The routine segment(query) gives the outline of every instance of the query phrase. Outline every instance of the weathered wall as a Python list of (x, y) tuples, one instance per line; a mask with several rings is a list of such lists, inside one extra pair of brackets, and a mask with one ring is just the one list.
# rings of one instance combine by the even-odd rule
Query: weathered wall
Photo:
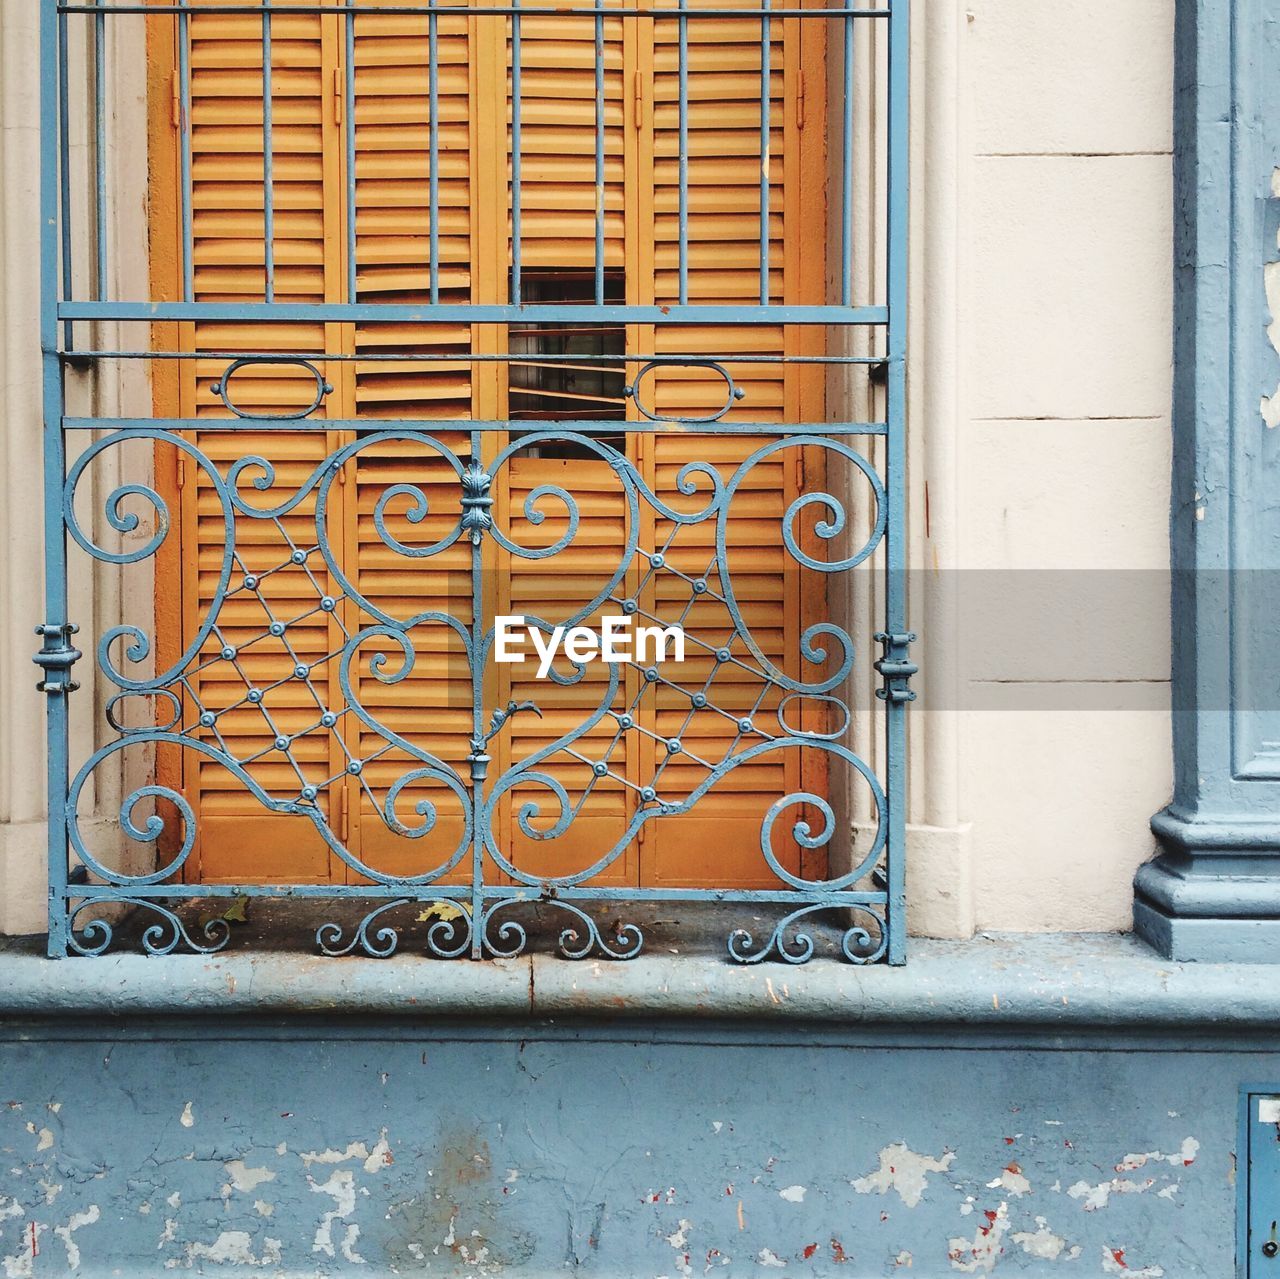
[(778, 1274), (828, 1276), (1011, 1274), (1229, 1279), (1234, 1270), (1237, 1195), (1246, 1178), (1236, 1131), (1240, 1087), (1280, 1094), (1280, 993), (1266, 966), (1165, 963), (1130, 938), (1022, 938), (964, 943), (919, 942), (907, 968), (862, 968), (821, 960), (797, 969), (668, 956), (576, 965), (539, 956), (476, 965), (398, 958), (309, 961), (285, 954), (151, 960), (129, 955), (51, 964), (32, 947), (0, 949), (0, 1259), (7, 1276), (224, 1274), (239, 1268), (286, 1276), (411, 1274), (644, 1276)]
[(1200, 1050), (1016, 1049), (1003, 1044), (890, 1047), (883, 1036), (844, 1037), (797, 1029), (762, 1052), (760, 1034), (700, 1032), (701, 1044), (646, 1026), (611, 1032), (528, 1025), (445, 1034), (426, 1025), (294, 1026), (167, 1022), (163, 1027), (90, 1021), (3, 1046), (5, 1107), (0, 1108), (0, 1253), (8, 1275), (223, 1273), (243, 1269), (290, 1275), (374, 1274), (663, 1276), (717, 1274), (859, 1275), (984, 1273), (1161, 1276), (1233, 1276), (1236, 1083), (1277, 1068), (1275, 1055)]

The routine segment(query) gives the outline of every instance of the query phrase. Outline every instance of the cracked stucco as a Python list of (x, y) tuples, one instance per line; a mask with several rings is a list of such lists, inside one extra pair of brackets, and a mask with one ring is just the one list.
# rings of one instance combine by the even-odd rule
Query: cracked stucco
[(536, 1040), (432, 1041), (426, 1049), (409, 1037), (297, 1042), (106, 1043), (9, 1044), (6, 1085), (14, 1095), (0, 1110), (0, 1276), (201, 1273), (539, 1275), (566, 1270), (675, 1279), (718, 1272), (826, 1275), (1074, 1273), (1073, 1261), (1138, 1275), (1212, 1273), (1216, 1213), (1230, 1210), (1229, 1135), (1220, 1123), (1190, 1134), (1180, 1116), (1194, 1109), (1206, 1068), (1187, 1053), (1171, 1054), (1157, 1069), (1121, 1054), (1088, 1062), (1105, 1073), (1090, 1089), (1062, 1087), (1062, 1054), (968, 1053), (965, 1111), (926, 1115), (917, 1098), (944, 1094), (950, 1082), (944, 1053), (873, 1050)]

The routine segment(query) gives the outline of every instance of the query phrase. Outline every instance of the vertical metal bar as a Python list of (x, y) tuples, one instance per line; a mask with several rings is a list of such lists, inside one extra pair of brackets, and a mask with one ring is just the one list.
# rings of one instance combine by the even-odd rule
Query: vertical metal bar
[(678, 223), (679, 242), (678, 261), (680, 305), (688, 305), (688, 220), (689, 208), (688, 69), (688, 18), (682, 0), (681, 14), (679, 18), (678, 69), (679, 94), (678, 121), (679, 136), (678, 141), (679, 196)]
[(194, 245), (193, 222), (192, 137), (191, 105), (192, 101), (190, 55), (190, 15), (186, 8), (187, 0), (179, 0), (178, 34), (180, 112), (180, 139), (182, 247), (183, 301), (194, 302)]
[(96, 300), (106, 301), (108, 293), (108, 266), (107, 247), (108, 229), (107, 206), (106, 156), (105, 64), (105, 42), (106, 32), (105, 13), (99, 12), (94, 15), (94, 98), (93, 102), (95, 135), (94, 150), (96, 212), (95, 225), (96, 273)]
[(263, 149), (265, 302), (274, 302), (275, 286), (275, 219), (273, 177), (273, 104), (271, 24), (270, 0), (263, 0), (262, 37)]
[[(484, 712), (485, 634), (488, 623), (485, 606), (484, 538), (473, 534), (471, 548), (471, 620), (470, 667), (473, 719), (470, 773), (472, 810), (471, 923), (471, 958), (483, 958), (486, 790), (485, 785), (489, 763)], [(470, 465), (483, 466), (484, 437), (480, 431), (472, 430), (470, 434)]]
[(429, 156), (430, 170), (429, 212), (430, 256), (430, 298), (432, 305), (438, 304), (440, 268), (439, 253), (439, 126), (438, 119), (439, 105), (438, 82), (438, 16), (436, 10), (436, 0), (430, 0), (431, 6), (428, 22), (429, 62)]
[(845, 307), (852, 306), (853, 284), (853, 186), (855, 107), (854, 103), (855, 75), (855, 18), (847, 14), (844, 19), (842, 170), (840, 217), (841, 221), (841, 301)]
[(594, 19), (595, 31), (595, 300), (597, 307), (605, 304), (605, 274), (604, 263), (605, 249), (604, 222), (605, 200), (605, 135), (604, 62), (605, 54), (603, 13), (597, 12)]
[[(63, 299), (70, 301), (74, 296), (73, 257), (70, 164), (70, 130), (68, 48), (69, 33), (67, 14), (59, 14), (57, 29), (57, 70), (59, 111), (58, 146), (60, 181), (61, 271)], [(72, 321), (64, 321), (64, 346), (69, 352), (74, 346), (74, 325)], [(54, 74), (45, 62), (42, 66), (42, 74)], [(46, 49), (42, 54), (42, 59), (47, 59), (49, 54)]]
[(346, 197), (347, 203), (347, 300), (354, 305), (358, 300), (357, 277), (357, 254), (356, 117), (355, 80), (356, 76), (355, 55), (355, 13), (353, 7), (355, 0), (346, 0), (347, 9), (345, 27), (345, 141), (347, 168)]
[[(512, 273), (510, 294), (512, 305), (520, 305), (522, 288), (521, 219), (522, 194), (521, 147), (522, 110), (521, 43), (521, 14), (517, 11), (511, 14), (512, 27), (511, 48), (512, 66), (511, 70), (512, 84), (511, 162), (512, 170), (511, 207), (511, 245)], [(512, 0), (513, 10), (519, 10), (520, 0)]]
[(760, 181), (760, 305), (769, 305), (769, 272), (770, 160), (771, 102), (771, 23), (767, 13), (771, 0), (761, 0), (764, 13), (761, 19)]
[[(887, 185), (888, 189), (887, 300), (889, 307), (886, 465), (887, 503), (886, 631), (903, 634), (906, 627), (906, 525), (905, 496), (906, 448), (905, 429), (908, 227), (908, 113), (909, 15), (908, 0), (890, 0), (889, 32)], [(896, 965), (905, 962), (906, 703), (887, 701), (888, 898), (889, 962)]]
[[(43, 421), (45, 625), (66, 626), (67, 620), (66, 546), (62, 502), (65, 469), (62, 424), (62, 377), (57, 345), (58, 272), (59, 134), (61, 111), (59, 88), (59, 24), (56, 0), (43, 0), (40, 12), (40, 82), (41, 324)], [(48, 951), (51, 958), (65, 956), (70, 935), (66, 799), (68, 788), (68, 718), (67, 693), (47, 694), (47, 771), (49, 916)]]

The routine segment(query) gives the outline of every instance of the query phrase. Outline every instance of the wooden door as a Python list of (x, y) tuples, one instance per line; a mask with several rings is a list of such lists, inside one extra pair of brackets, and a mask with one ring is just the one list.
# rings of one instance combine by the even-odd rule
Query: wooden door
[[(408, 551), (428, 546), (456, 522), (460, 495), (455, 466), (401, 420), (507, 420), (515, 404), (508, 365), (481, 357), (529, 349), (515, 326), (423, 324), (206, 326), (178, 336), (185, 350), (310, 350), (346, 356), (324, 366), (334, 389), (321, 412), (386, 425), (390, 438), (356, 448), (329, 491), (327, 528), (354, 589), (345, 595), (314, 553), (314, 496), (276, 521), (255, 520), (234, 566), (243, 587), (230, 597), (190, 696), (268, 796), (285, 799), (311, 784), (337, 837), (375, 870), (406, 875), (436, 864), (463, 831), (458, 799), (426, 778), (403, 789), (388, 813), (387, 794), (415, 761), (342, 707), (334, 652), (380, 613), (402, 622), (436, 610), (471, 622), (470, 546), (422, 557), (388, 548), (376, 520)], [(428, 18), (362, 13), (350, 29), (341, 15), (294, 14), (279, 0), (271, 35), (277, 301), (430, 302)], [(604, 184), (595, 182), (595, 19), (540, 16), (521, 19), (520, 262), (526, 281), (594, 282), (598, 198), (609, 289), (630, 305), (678, 302), (677, 23), (655, 18), (603, 20)], [(636, 666), (623, 669), (614, 704), (635, 722), (620, 732), (616, 714), (544, 766), (582, 810), (559, 839), (530, 838), (518, 815), (531, 798), (544, 807), (534, 831), (553, 826), (557, 807), (541, 787), (516, 788), (495, 816), (497, 844), (525, 874), (572, 875), (624, 838), (649, 785), (677, 805), (706, 782), (710, 769), (745, 736), (737, 721), (773, 714), (782, 698), (764, 687), (733, 638), (710, 523), (677, 529), (640, 503), (639, 554), (588, 623), (623, 600), (664, 621), (682, 616), (695, 642), (679, 676), (650, 685)], [(506, 16), (440, 16), (437, 36), (439, 302), (506, 303), (511, 288), (514, 169), (511, 146), (513, 27)], [(750, 305), (760, 300), (761, 54), (757, 21), (689, 22), (689, 302)], [(262, 300), (265, 275), (262, 127), (262, 25), (256, 14), (191, 17), (193, 227), (196, 301)], [(575, 616), (609, 578), (629, 531), (628, 505), (614, 469), (589, 450), (519, 452), (494, 472), (495, 520), (519, 546), (546, 547), (564, 531), (548, 487), (573, 493), (581, 518), (572, 546), (547, 560), (524, 559), (486, 541), (483, 606), (490, 613), (533, 613), (555, 622)], [(769, 302), (823, 301), (823, 119), (803, 86), (826, 81), (820, 23), (772, 21), (768, 91)], [(760, 888), (777, 882), (759, 855), (760, 822), (772, 802), (803, 787), (797, 751), (778, 751), (727, 775), (688, 813), (646, 821), (599, 882)], [(804, 601), (780, 529), (815, 459), (792, 447), (762, 461), (745, 480), (729, 518), (728, 563), (742, 619), (769, 660), (797, 675), (800, 634), (823, 610), (821, 599)], [(181, 782), (201, 821), (192, 872), (205, 880), (261, 881), (354, 879), (307, 821), (264, 815), (261, 802), (216, 764), (184, 761)], [(799, 421), (822, 417), (821, 368), (731, 360), (820, 351), (820, 333), (798, 327), (630, 325), (619, 338), (629, 355), (720, 354), (746, 395), (728, 420)], [(367, 660), (353, 663), (358, 700), (395, 734), (465, 775), (472, 710), (465, 654), (448, 628), (426, 621), (409, 629), (414, 671), (394, 685), (370, 677)], [(610, 675), (599, 665), (573, 686), (548, 685), (529, 667), (499, 667), (486, 678), (493, 705), (532, 699), (543, 713), (516, 716), (492, 744), (493, 777), (562, 737), (600, 703)], [(706, 501), (680, 491), (680, 468), (702, 458), (726, 480), (767, 438), (681, 432), (627, 435), (621, 446), (645, 484), (678, 511)], [(183, 551), (170, 644), (192, 634), (217, 582), (224, 531), (206, 479), (175, 475)], [(221, 431), (211, 426), (196, 441), (223, 470), (248, 453), (271, 458), (276, 480), (257, 501), (281, 500), (330, 452), (356, 444), (354, 433)], [(174, 149), (154, 167), (153, 241), (177, 236), (177, 134), (160, 115), (176, 56), (171, 24), (152, 41), (153, 134)], [(723, 383), (704, 370), (658, 369), (641, 388), (651, 411), (673, 417), (708, 414), (724, 397)], [(305, 368), (272, 366), (237, 374), (236, 402), (248, 412), (280, 412), (311, 399)], [(183, 415), (226, 417), (211, 387), (227, 360), (185, 361), (156, 393)], [(410, 837), (419, 798), (440, 808), (428, 844)], [(467, 431), (455, 426), (434, 433), (456, 455), (469, 451)], [(489, 465), (510, 441), (487, 433), (479, 461)], [(800, 865), (794, 841), (774, 841), (785, 864)], [(269, 634), (273, 618), (291, 622), (285, 637)], [(282, 676), (316, 662), (306, 681)], [(664, 572), (648, 557), (666, 547)]]

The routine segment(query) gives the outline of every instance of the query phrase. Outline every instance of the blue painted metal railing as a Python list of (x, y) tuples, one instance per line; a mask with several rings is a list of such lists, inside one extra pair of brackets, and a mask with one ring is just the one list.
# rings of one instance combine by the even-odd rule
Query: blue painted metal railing
[[(223, 917), (194, 926), (191, 903), (242, 896), (349, 899), (367, 913), (348, 929), (326, 922), (316, 937), (325, 954), (389, 954), (401, 941), (395, 910), (450, 901), (462, 907), (424, 929), (425, 951), (441, 957), (519, 954), (528, 939), (517, 912), (535, 902), (565, 914), (560, 953), (630, 959), (645, 941), (635, 923), (600, 928), (592, 904), (684, 901), (771, 912), (765, 937), (738, 926), (726, 938), (731, 959), (804, 961), (814, 954), (813, 917), (833, 920), (836, 949), (855, 963), (904, 960), (905, 708), (913, 696), (904, 586), (907, 0), (875, 8), (581, 8), (595, 17), (595, 177), (604, 190), (604, 18), (640, 16), (673, 22), (678, 38), (678, 304), (640, 307), (606, 302), (604, 195), (595, 202), (593, 305), (522, 302), (521, 19), (558, 10), (535, 5), (380, 4), (376, 10), (429, 17), (429, 305), (364, 303), (356, 290), (354, 180), (349, 187), (347, 300), (321, 304), (276, 301), (271, 58), (263, 57), (264, 288), (260, 303), (196, 302), (192, 180), (190, 22), (194, 13), (261, 14), (263, 49), (271, 47), (272, 4), (75, 3), (41, 0), (46, 594), (39, 664), (48, 707), (50, 955), (102, 953), (125, 906), (154, 921), (139, 936), (147, 953), (218, 950), (230, 932)], [(540, 524), (546, 502), (556, 503), (567, 530), (547, 547), (523, 548), (494, 516), (492, 484), (520, 449), (565, 439), (607, 463), (617, 478), (628, 530), (594, 599), (566, 622), (588, 619), (602, 604), (665, 626), (684, 618), (649, 616), (622, 583), (634, 566), (647, 584), (665, 573), (687, 585), (691, 601), (710, 592), (733, 618), (734, 634), (709, 656), (760, 683), (756, 709), (778, 698), (767, 716), (743, 716), (721, 757), (702, 760), (686, 741), (660, 741), (653, 775), (639, 784), (610, 769), (611, 751), (639, 727), (617, 666), (578, 728), (491, 777), (489, 745), (534, 704), (492, 705), (485, 688), (495, 640), (481, 579), (487, 542), (522, 560), (552, 558), (573, 544), (581, 513), (574, 493), (545, 485), (526, 502), (526, 518)], [(627, 369), (641, 421), (378, 421), (314, 417), (332, 390), (327, 369), (350, 356), (333, 352), (109, 350), (75, 344), (86, 322), (171, 322), (500, 324), (515, 321), (594, 325), (816, 325), (868, 332), (870, 354), (757, 356), (704, 353), (594, 357)], [(759, 301), (736, 307), (689, 302), (689, 27), (722, 18), (753, 18), (761, 32), (761, 154), (770, 147), (770, 24), (797, 17), (843, 30), (841, 125), (832, 197), (840, 200), (838, 303), (788, 306), (770, 301), (770, 180), (761, 166)], [(148, 478), (116, 483), (97, 516), (118, 535), (151, 530), (141, 545), (103, 544), (100, 530), (79, 514), (95, 462), (138, 441), (181, 453), (207, 484), (224, 533), (216, 588), (184, 650), (162, 670), (141, 675), (156, 646), (141, 624), (112, 625), (92, 639), (97, 675), (115, 690), (101, 704), (95, 750), (73, 760), (69, 718), (78, 629), (68, 610), (68, 550), (123, 568), (158, 556), (174, 516)], [(803, 511), (820, 512), (812, 532), (833, 545), (853, 532), (848, 494), (822, 487), (790, 502), (776, 535), (793, 562), (828, 579), (873, 562), (879, 576), (879, 742), (875, 766), (846, 742), (855, 714), (850, 682), (858, 645), (840, 616), (807, 628), (800, 656), (822, 672), (808, 681), (783, 672), (754, 638), (735, 596), (726, 534), (733, 502), (759, 464), (795, 448), (818, 452), (862, 485), (867, 521), (861, 542), (815, 559), (796, 532)], [(439, 267), (438, 16), (463, 12), (511, 19), (511, 281), (507, 305), (440, 302)], [(181, 301), (126, 301), (110, 298), (104, 27), (118, 15), (172, 16), (178, 40)], [(154, 778), (128, 793), (118, 815), (123, 840), (156, 851), (152, 868), (126, 873), (90, 847), (81, 825), (97, 771), (134, 748), (179, 751), (220, 764), (267, 813), (310, 824), (357, 883), (215, 884), (187, 878), (201, 820), (186, 795)], [(741, 765), (784, 751), (816, 752), (870, 792), (872, 815), (867, 845), (840, 859), (836, 807), (827, 795), (801, 790), (779, 796), (760, 823), (760, 856), (778, 882), (768, 889), (603, 887), (594, 881), (628, 851), (647, 823), (685, 813)], [(298, 776), (296, 795), (266, 789), (218, 728), (226, 708), (201, 704), (192, 679), (215, 662), (241, 675), (247, 704), (263, 699), (218, 628), (226, 600), (257, 596), (269, 620), (262, 633), (288, 642), (289, 627), (314, 614), (359, 616), (323, 661), (338, 671), (341, 705), (313, 681), (314, 658), (283, 676), (315, 698), (318, 732), (352, 716), (380, 743), (327, 780), (301, 770), (286, 732), (268, 745)], [(431, 546), (405, 546), (386, 525), (387, 502), (407, 499), (415, 524), (428, 514), (423, 487), (394, 484), (380, 497), (373, 523), (384, 548), (418, 560), (469, 547), (471, 584), (465, 619), (430, 609), (399, 619), (371, 600), (327, 532), (326, 503), (344, 464), (389, 441), (414, 447), (456, 478), (460, 512), (453, 528)], [(472, 736), (464, 767), (449, 763), (399, 735), (361, 701), (361, 677), (396, 685), (415, 667), (413, 626), (445, 626), (463, 651)], [(551, 798), (552, 825), (527, 803), (515, 818), (525, 836), (542, 840), (570, 829), (582, 806), (544, 764), (558, 752), (633, 792), (634, 809), (618, 837), (574, 873), (541, 878), (524, 871), (497, 839), (497, 811), (517, 786), (537, 786)], [(85, 417), (67, 412), (67, 375), (74, 363), (225, 358), (215, 389), (231, 418)], [(873, 421), (768, 422), (725, 418), (742, 395), (725, 362), (873, 366), (884, 373), (883, 415)], [(884, 297), (855, 305), (855, 28), (874, 23), (887, 44), (887, 196), (882, 204)], [(397, 813), (397, 799), (429, 784), (452, 796), (464, 818), (459, 837), (411, 874), (384, 874), (343, 842), (321, 802), (325, 789), (353, 777), (390, 832), (420, 840), (436, 825), (437, 804), (419, 800), (412, 823)], [(729, 477), (695, 457), (679, 471), (679, 492), (703, 504), (675, 509), (610, 439), (654, 432), (759, 436), (759, 443)], [(272, 457), (249, 455), (218, 464), (192, 440), (193, 431), (354, 432), (356, 438), (322, 459), (300, 485), (278, 498)], [(94, 61), (91, 225), (73, 224), (68, 25), (74, 17), (89, 22)], [(315, 605), (301, 617), (277, 619), (236, 545), (255, 526), (270, 526), (315, 586)], [(673, 421), (644, 402), (646, 374), (672, 363), (711, 370), (726, 382), (725, 408)], [(253, 416), (236, 405), (234, 375), (261, 363), (295, 365), (316, 378), (313, 400), (293, 412)], [(710, 529), (713, 557), (700, 578), (676, 571), (669, 552), (685, 530)], [(788, 824), (796, 846), (833, 853), (822, 876), (807, 879), (774, 852), (774, 831)], [(690, 714), (741, 715), (716, 705), (712, 682), (691, 690), (646, 667), (640, 690), (659, 681), (689, 697)], [(288, 6), (288, 13), (335, 13), (343, 18), (349, 68), (362, 0)], [(706, 769), (705, 781), (677, 796), (664, 791), (663, 770), (682, 754)], [(798, 727), (786, 708), (803, 698), (828, 705), (835, 732)], [(405, 762), (399, 777), (381, 794), (367, 781), (366, 766), (387, 754)], [(453, 362), (519, 361), (515, 354), (414, 354), (379, 358)], [(306, 501), (314, 506), (314, 535), (297, 542), (284, 521)], [(354, 75), (346, 75), (344, 149), (354, 167)], [(90, 244), (92, 297), (77, 296), (73, 264)], [(648, 548), (639, 543), (644, 507), (670, 531)], [(147, 699), (154, 723), (129, 724), (129, 699)], [(517, 430), (492, 456), (485, 439)]]

